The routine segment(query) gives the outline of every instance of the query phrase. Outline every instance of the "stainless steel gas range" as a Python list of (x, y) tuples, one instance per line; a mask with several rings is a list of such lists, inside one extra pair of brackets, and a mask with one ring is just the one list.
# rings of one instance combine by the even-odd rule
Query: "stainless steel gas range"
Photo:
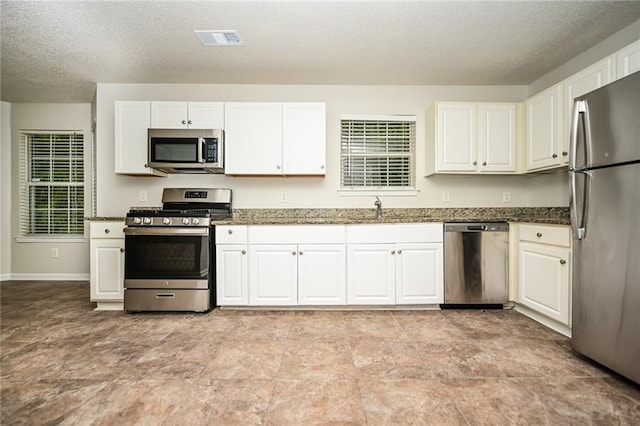
[(128, 311), (186, 311), (205, 312), (216, 306), (215, 295), (215, 256), (213, 219), (231, 218), (231, 190), (218, 188), (167, 188), (163, 190), (162, 209), (131, 210), (127, 213), (125, 233), (125, 253), (124, 308)]

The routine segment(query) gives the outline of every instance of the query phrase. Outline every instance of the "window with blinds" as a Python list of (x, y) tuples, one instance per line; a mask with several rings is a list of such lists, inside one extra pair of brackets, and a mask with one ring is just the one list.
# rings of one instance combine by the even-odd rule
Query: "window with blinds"
[(25, 236), (49, 236), (80, 235), (84, 234), (84, 159), (83, 134), (79, 132), (20, 131), (20, 183), (21, 187), (20, 204), (20, 235)]
[(413, 189), (415, 185), (415, 116), (378, 116), (374, 117), (341, 117), (341, 189)]

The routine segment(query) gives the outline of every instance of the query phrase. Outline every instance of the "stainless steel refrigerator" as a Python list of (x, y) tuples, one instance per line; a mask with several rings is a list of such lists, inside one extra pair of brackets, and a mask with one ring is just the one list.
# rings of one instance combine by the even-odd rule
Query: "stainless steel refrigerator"
[(640, 71), (575, 99), (572, 121), (570, 162), (571, 218), (574, 238), (573, 245), (572, 345), (575, 350), (640, 384)]

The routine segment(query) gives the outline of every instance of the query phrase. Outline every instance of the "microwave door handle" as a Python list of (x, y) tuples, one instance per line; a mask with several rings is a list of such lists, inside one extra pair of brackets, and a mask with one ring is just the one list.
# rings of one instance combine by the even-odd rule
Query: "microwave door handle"
[(199, 144), (198, 155), (198, 159), (196, 160), (200, 163), (204, 163), (205, 162), (204, 158), (204, 154), (206, 150), (206, 140), (203, 138), (198, 138)]

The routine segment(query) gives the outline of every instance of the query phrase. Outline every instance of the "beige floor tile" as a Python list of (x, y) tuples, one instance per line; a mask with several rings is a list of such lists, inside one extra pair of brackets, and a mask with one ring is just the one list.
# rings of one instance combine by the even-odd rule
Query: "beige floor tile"
[(201, 377), (211, 379), (270, 379), (276, 377), (280, 369), (285, 343), (280, 341), (244, 341), (230, 340), (222, 342), (217, 352), (203, 370)]
[(290, 341), (286, 343), (281, 365), (278, 375), (279, 378), (300, 379), (331, 379), (352, 378), (356, 376), (356, 371), (353, 361), (349, 344), (345, 341), (337, 342)]

